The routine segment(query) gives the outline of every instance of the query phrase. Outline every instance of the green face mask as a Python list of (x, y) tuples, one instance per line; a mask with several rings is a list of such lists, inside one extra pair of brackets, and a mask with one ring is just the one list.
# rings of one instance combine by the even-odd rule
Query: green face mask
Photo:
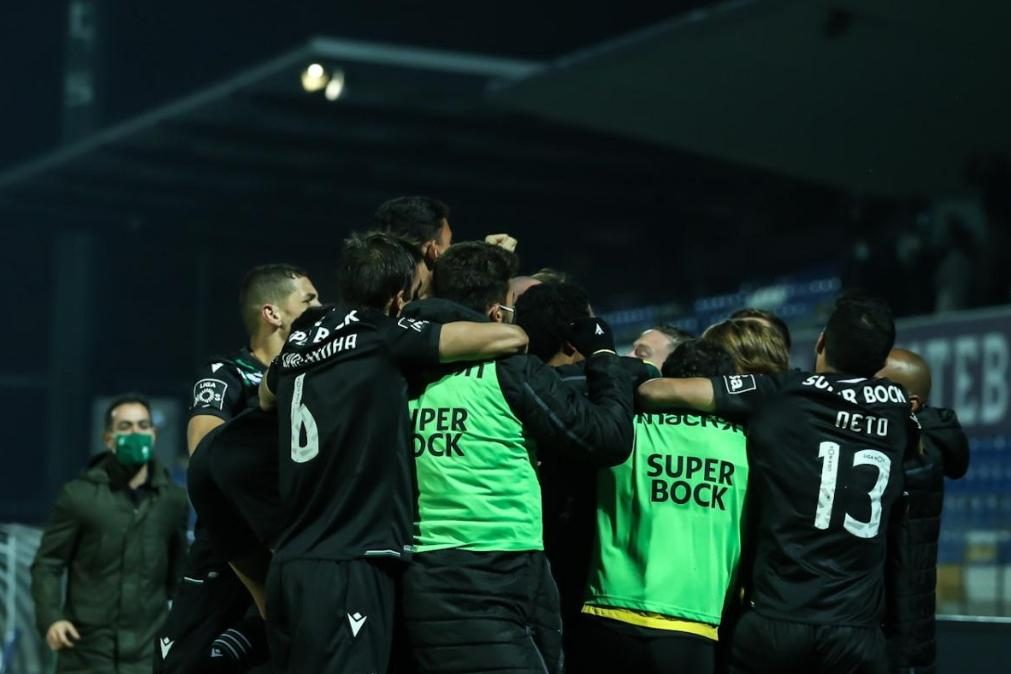
[(120, 464), (127, 466), (138, 466), (148, 462), (151, 458), (154, 441), (153, 435), (143, 433), (118, 434), (115, 438), (115, 455)]

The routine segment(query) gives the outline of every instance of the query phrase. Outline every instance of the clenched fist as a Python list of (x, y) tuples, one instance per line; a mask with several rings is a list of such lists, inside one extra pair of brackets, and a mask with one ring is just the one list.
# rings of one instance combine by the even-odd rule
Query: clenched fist
[(485, 237), (485, 242), (492, 245), (500, 247), (510, 252), (515, 252), (518, 244), (518, 240), (505, 233), (499, 234), (491, 234)]
[(65, 648), (73, 648), (74, 644), (73, 641), (79, 640), (80, 636), (75, 627), (70, 621), (65, 620), (61, 620), (52, 624), (49, 628), (46, 635), (46, 641), (52, 651), (59, 651)]

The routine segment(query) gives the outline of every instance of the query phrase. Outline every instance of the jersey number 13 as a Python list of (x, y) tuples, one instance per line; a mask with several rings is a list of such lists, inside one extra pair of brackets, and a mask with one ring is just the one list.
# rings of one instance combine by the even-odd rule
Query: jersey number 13
[[(864, 522), (845, 513), (844, 529), (856, 537), (867, 539), (875, 537), (879, 531), (882, 512), (881, 500), (889, 478), (892, 460), (882, 452), (871, 449), (863, 449), (855, 453), (853, 459), (853, 467), (867, 465), (877, 468), (877, 480), (868, 494), (871, 502), (870, 521)], [(822, 461), (821, 481), (814, 525), (818, 529), (828, 529), (830, 523), (837, 485), (841, 448), (839, 444), (831, 441), (824, 441), (819, 444), (819, 457)]]

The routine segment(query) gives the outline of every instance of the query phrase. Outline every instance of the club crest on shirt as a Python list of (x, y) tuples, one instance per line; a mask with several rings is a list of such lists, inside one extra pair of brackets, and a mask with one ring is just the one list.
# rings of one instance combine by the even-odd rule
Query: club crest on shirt
[(728, 393), (734, 395), (756, 390), (757, 386), (754, 375), (746, 374), (748, 375), (738, 375), (724, 376), (725, 385)]

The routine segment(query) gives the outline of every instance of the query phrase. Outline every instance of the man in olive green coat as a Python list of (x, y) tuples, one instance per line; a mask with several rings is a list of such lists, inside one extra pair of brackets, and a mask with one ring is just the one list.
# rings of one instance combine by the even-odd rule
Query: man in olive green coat
[[(188, 506), (185, 490), (171, 482), (165, 469), (151, 457), (155, 434), (148, 402), (140, 396), (124, 396), (111, 403), (106, 414), (105, 443), (110, 451), (94, 458), (83, 475), (63, 486), (32, 566), (32, 588), (37, 624), (49, 647), (58, 654), (57, 674), (150, 674), (156, 635), (165, 618), (179, 565), (185, 553)], [(65, 596), (61, 579), (68, 573)]]

